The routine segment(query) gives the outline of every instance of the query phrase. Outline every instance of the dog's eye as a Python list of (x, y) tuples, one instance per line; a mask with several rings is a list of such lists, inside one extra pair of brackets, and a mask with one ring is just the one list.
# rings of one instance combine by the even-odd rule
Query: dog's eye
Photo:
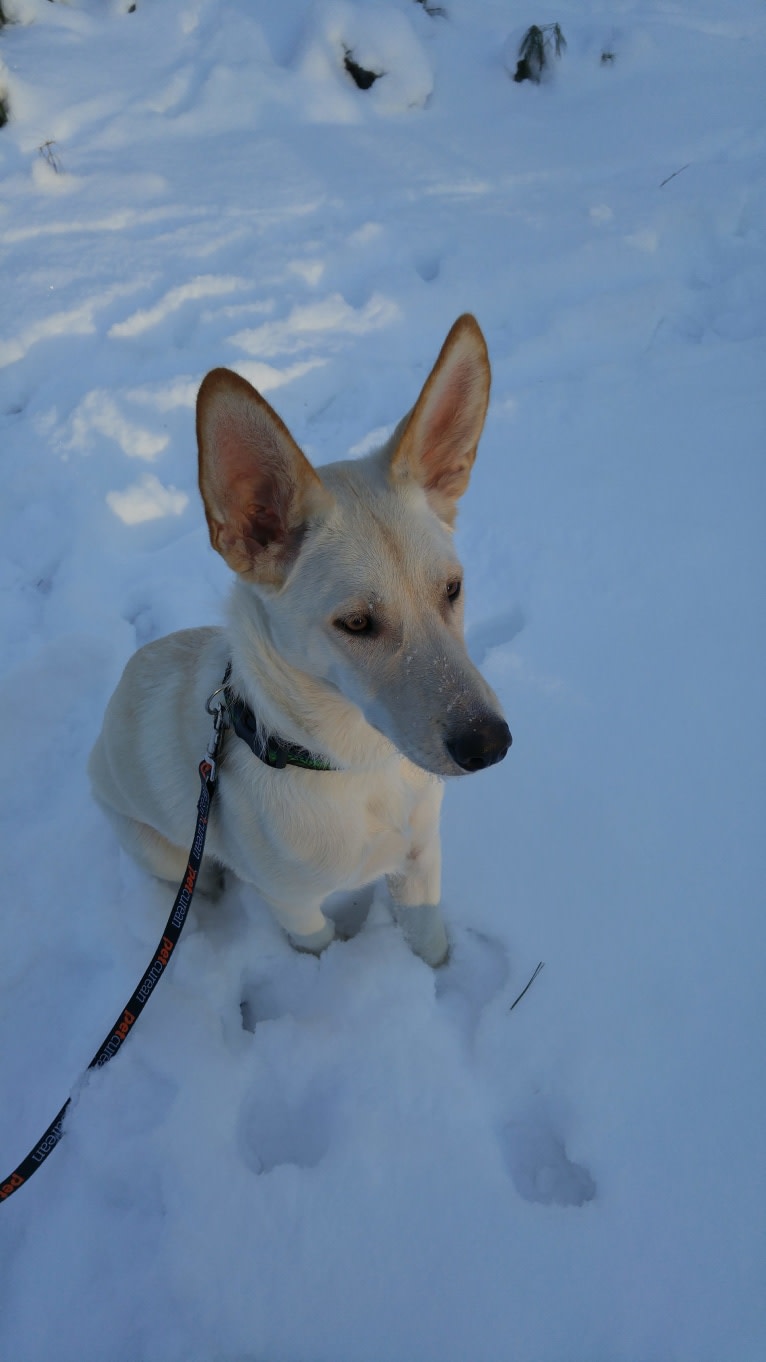
[(361, 634), (368, 634), (373, 632), (373, 625), (370, 616), (360, 612), (337, 620), (335, 621), (336, 627), (348, 633), (360, 635)]
[(452, 602), (456, 601), (460, 595), (461, 589), (461, 579), (451, 579), (446, 586), (446, 594), (448, 599)]

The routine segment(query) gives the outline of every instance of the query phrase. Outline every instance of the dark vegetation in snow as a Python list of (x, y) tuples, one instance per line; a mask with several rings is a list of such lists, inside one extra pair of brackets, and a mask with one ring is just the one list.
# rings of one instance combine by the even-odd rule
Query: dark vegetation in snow
[(549, 66), (552, 52), (559, 59), (567, 45), (559, 23), (552, 23), (541, 26), (533, 25), (525, 32), (519, 47), (517, 68), (513, 78), (518, 84), (528, 79), (534, 83), (540, 83), (543, 71)]
[(345, 68), (360, 89), (368, 90), (385, 72), (374, 72), (361, 66), (355, 61), (351, 50), (344, 46), (344, 64)]

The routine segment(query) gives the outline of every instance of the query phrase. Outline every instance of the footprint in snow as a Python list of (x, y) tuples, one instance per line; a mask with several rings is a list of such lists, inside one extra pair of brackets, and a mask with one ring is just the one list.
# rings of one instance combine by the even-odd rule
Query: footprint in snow
[(264, 1174), (281, 1165), (315, 1167), (329, 1148), (333, 1127), (333, 1115), (336, 1105), (333, 1094), (318, 1080), (299, 1093), (286, 1091), (277, 1072), (268, 1078), (262, 1077), (255, 1090), (243, 1105), (240, 1117), (240, 1146), (244, 1162), (255, 1173)]
[(338, 1096), (323, 1066), (307, 1052), (321, 963), (313, 956), (299, 954), (288, 947), (284, 955), (270, 958), (248, 972), (243, 981), (240, 1007), (243, 1029), (255, 1036), (255, 1051), (260, 1057), (259, 1071), (250, 1094), (243, 1101), (239, 1118), (239, 1144), (244, 1165), (260, 1175), (284, 1164), (310, 1168), (318, 1164), (330, 1146), (338, 1104)]
[(481, 1016), (489, 1002), (502, 991), (509, 977), (509, 963), (505, 949), (501, 943), (487, 935), (469, 928), (453, 935), (449, 960), (436, 974), (436, 997), (469, 1044), (473, 1039)]
[(597, 1189), (595, 1181), (586, 1167), (569, 1159), (563, 1139), (557, 1130), (555, 1120), (544, 1102), (540, 1101), (529, 1106), (524, 1114), (508, 1122), (500, 1131), (500, 1141), (508, 1170), (519, 1195), (527, 1201), (545, 1205), (582, 1206), (595, 1198)]
[(243, 980), (240, 1007), (243, 1029), (254, 1034), (259, 1024), (277, 1020), (284, 1016), (303, 1017), (306, 1013), (307, 1003), (312, 994), (317, 970), (317, 962), (313, 956), (294, 954), (290, 957), (269, 960), (265, 968), (257, 967), (247, 972)]
[[(555, 1115), (548, 1104), (540, 1099), (528, 1105), (523, 1113), (504, 1124), (499, 1133), (504, 1160), (517, 1191), (526, 1201), (547, 1205), (581, 1206), (594, 1199), (597, 1189), (589, 1170), (568, 1157)], [(436, 973), (436, 997), (470, 1047), (482, 1016), (491, 1000), (504, 991), (510, 975), (510, 964), (503, 944), (482, 933), (467, 928), (453, 939), (449, 963)]]
[[(281, 1016), (306, 1017), (313, 1009), (313, 984), (317, 977), (319, 962), (315, 957), (289, 950), (279, 959), (270, 959), (267, 966), (250, 970), (244, 977), (240, 1005), (243, 1029), (254, 1033), (258, 1022), (278, 1020)], [(326, 913), (335, 923), (338, 939), (343, 940), (356, 936), (366, 921), (373, 899), (375, 888), (374, 884), (352, 893), (340, 893), (332, 896), (324, 905)]]

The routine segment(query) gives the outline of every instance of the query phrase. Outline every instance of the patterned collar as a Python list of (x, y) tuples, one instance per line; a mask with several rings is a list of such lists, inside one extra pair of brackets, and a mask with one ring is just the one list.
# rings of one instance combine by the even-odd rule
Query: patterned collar
[(263, 763), (272, 768), (281, 769), (288, 765), (319, 771), (329, 771), (339, 769), (328, 759), (297, 744), (291, 743), (276, 735), (265, 735), (260, 731), (255, 715), (245, 701), (236, 695), (226, 683), (228, 670), (223, 689), (229, 721), (236, 734)]

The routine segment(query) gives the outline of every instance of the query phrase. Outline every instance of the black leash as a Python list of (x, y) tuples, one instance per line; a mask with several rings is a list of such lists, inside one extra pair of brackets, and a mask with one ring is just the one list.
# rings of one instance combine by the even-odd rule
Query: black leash
[[(205, 759), (199, 765), (201, 791), (197, 806), (197, 822), (186, 870), (161, 938), (149, 964), (133, 994), (88, 1066), (88, 1070), (102, 1067), (117, 1054), (138, 1018), (167, 966), (186, 919), (192, 899), (204, 849), (210, 807), (217, 779), (217, 764), (227, 722), (224, 702), (219, 702), (212, 708), (212, 695), (208, 703), (208, 710), (213, 715), (214, 729)], [(0, 1183), (0, 1202), (6, 1200), (25, 1183), (47, 1158), (62, 1137), (65, 1114), (72, 1100), (70, 1095), (36, 1146), (7, 1178)]]

